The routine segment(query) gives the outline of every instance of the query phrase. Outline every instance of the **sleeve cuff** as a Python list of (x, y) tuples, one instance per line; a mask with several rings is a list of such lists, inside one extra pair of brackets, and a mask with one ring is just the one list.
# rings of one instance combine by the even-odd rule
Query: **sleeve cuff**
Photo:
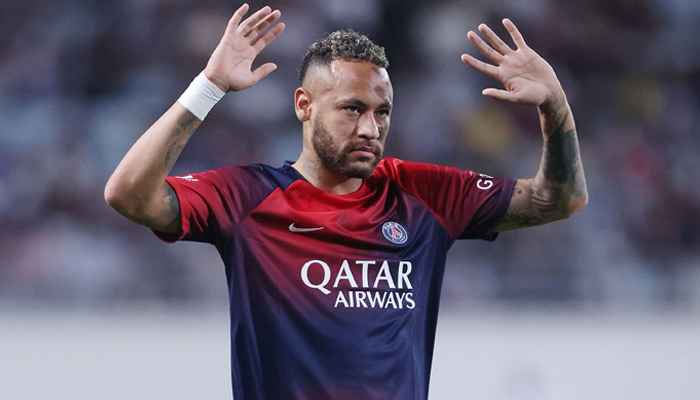
[(480, 239), (488, 241), (494, 241), (499, 233), (494, 231), (505, 215), (509, 207), (513, 189), (517, 180), (510, 178), (504, 180), (500, 193), (497, 194), (498, 200), (494, 210), (489, 217), (483, 224), (486, 228), (481, 233), (473, 234), (469, 232), (470, 228), (469, 225), (458, 239)]

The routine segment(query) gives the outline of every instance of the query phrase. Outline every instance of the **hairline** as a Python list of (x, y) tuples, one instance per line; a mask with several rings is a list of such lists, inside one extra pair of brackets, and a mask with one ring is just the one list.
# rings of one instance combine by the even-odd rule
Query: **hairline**
[(383, 70), (387, 77), (389, 77), (387, 68), (383, 67), (383, 66), (368, 60), (359, 59), (350, 57), (336, 57), (329, 61), (330, 62), (325, 62), (321, 60), (317, 61), (313, 60), (307, 65), (306, 73), (303, 80), (300, 82), (302, 87), (307, 80), (308, 75), (309, 77), (309, 72), (313, 70), (324, 71), (330, 75), (332, 71), (331, 67), (334, 62), (339, 61), (356, 63), (363, 64), (367, 64), (375, 66), (380, 73)]

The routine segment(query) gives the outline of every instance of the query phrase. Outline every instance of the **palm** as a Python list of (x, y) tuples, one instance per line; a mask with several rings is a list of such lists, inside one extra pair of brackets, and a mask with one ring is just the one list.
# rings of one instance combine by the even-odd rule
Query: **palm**
[(265, 30), (278, 20), (281, 14), (278, 10), (272, 11), (269, 6), (262, 8), (245, 20), (240, 22), (249, 7), (245, 4), (235, 12), (228, 24), (225, 32), (219, 44), (213, 53), (204, 72), (207, 77), (223, 91), (238, 91), (252, 86), (275, 69), (276, 65), (272, 63), (267, 63), (254, 70), (251, 69), (256, 56), (286, 28), (283, 23), (277, 24), (263, 34)]
[(478, 28), (487, 38), (491, 42), (491, 47), (474, 32), (469, 32), (468, 36), (482, 54), (494, 62), (496, 66), (482, 62), (467, 54), (462, 55), (462, 60), (477, 71), (501, 81), (506, 90), (489, 88), (482, 91), (486, 95), (501, 100), (519, 104), (534, 105), (540, 105), (549, 99), (551, 95), (560, 89), (559, 83), (554, 71), (548, 63), (533, 50), (526, 45), (517, 29), (510, 20), (505, 19), (504, 24), (509, 31), (518, 49), (513, 50), (498, 37), (490, 28), (483, 24)]
[(207, 67), (211, 67), (211, 71), (214, 75), (219, 77), (228, 84), (229, 90), (236, 91), (244, 89), (251, 86), (255, 83), (252, 70), (252, 63), (257, 55), (250, 44), (250, 41), (239, 35), (229, 38), (224, 38), (213, 53)]

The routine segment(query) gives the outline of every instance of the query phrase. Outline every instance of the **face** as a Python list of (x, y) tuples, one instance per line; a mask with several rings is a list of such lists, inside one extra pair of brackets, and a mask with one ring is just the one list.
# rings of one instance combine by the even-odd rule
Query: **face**
[(313, 148), (322, 165), (332, 171), (348, 178), (360, 178), (365, 179), (369, 177), (378, 163), (383, 152), (383, 142), (375, 141), (370, 141), (344, 142), (335, 138), (324, 124), (319, 113), (313, 121), (312, 142)]
[(390, 124), (390, 117), (393, 99), (393, 90), (386, 70), (369, 63), (361, 62), (335, 61), (324, 71), (317, 71), (320, 76), (320, 84), (313, 88), (319, 95), (315, 96), (311, 118), (311, 144), (316, 157), (323, 167), (347, 178), (369, 178), (381, 158)]

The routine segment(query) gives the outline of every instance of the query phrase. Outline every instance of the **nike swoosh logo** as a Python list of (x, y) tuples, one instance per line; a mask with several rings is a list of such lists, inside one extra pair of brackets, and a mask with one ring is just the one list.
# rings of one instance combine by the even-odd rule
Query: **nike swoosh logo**
[(293, 222), (291, 225), (290, 223), (289, 230), (292, 232), (309, 232), (316, 231), (324, 229), (324, 227), (306, 228), (301, 228), (295, 227), (295, 225)]

